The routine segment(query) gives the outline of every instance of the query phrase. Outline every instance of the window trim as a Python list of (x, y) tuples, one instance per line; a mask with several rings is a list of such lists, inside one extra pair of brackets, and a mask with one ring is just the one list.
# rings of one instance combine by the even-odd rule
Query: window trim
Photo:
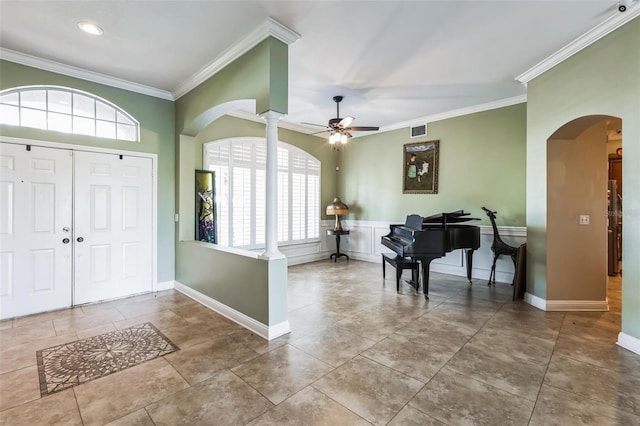
[[(321, 209), (321, 161), (310, 153), (294, 145), (278, 140), (278, 148), (285, 148), (288, 152), (288, 164), (287, 168), (288, 182), (287, 201), (288, 213), (287, 240), (277, 242), (278, 246), (282, 247), (313, 243), (317, 243), (321, 241), (320, 231), (322, 230), (321, 221), (322, 214)], [(317, 195), (316, 203), (317, 207), (316, 218), (316, 224), (317, 236), (301, 239), (292, 240), (292, 221), (293, 217), (292, 210), (292, 175), (297, 169), (292, 168), (292, 152), (302, 154), (305, 158), (305, 163), (311, 159), (317, 166), (317, 175), (305, 173), (305, 191), (309, 182), (308, 176), (317, 176)], [(213, 163), (209, 161), (208, 148), (227, 141), (229, 148), (229, 162), (224, 166), (228, 168), (227, 172), (231, 178), (233, 173), (232, 150), (233, 142), (251, 142), (255, 144), (263, 144), (266, 148), (266, 139), (262, 137), (233, 137), (231, 138), (223, 138), (207, 142), (202, 145), (202, 165), (204, 170), (212, 170), (208, 167)], [(256, 200), (256, 186), (255, 171), (260, 170), (266, 171), (266, 163), (264, 168), (256, 167), (255, 158), (255, 150), (252, 150), (251, 157), (252, 164), (251, 173), (251, 196), (253, 208), (252, 215), (255, 219), (256, 212), (255, 208)], [(265, 248), (265, 243), (260, 244), (254, 243), (247, 245), (229, 245), (229, 247), (251, 250), (256, 250)], [(305, 196), (305, 222), (303, 228), (305, 235), (308, 235), (309, 225), (309, 205)], [(255, 220), (250, 224), (251, 240), (255, 242), (256, 238), (256, 225)], [(230, 231), (233, 221), (232, 204), (226, 209), (230, 214), (228, 220)], [(285, 171), (278, 166), (278, 172)], [(232, 193), (232, 188), (229, 188), (229, 197)], [(229, 185), (233, 186), (232, 180)]]
[[(28, 86), (21, 86), (0, 90), (0, 97), (14, 93), (17, 93), (19, 97), (18, 105), (0, 103), (0, 105), (6, 105), (18, 108), (18, 119), (20, 124), (14, 125), (6, 123), (0, 123), (0, 124), (19, 127), (36, 128), (44, 130), (92, 137), (102, 139), (110, 139), (129, 142), (140, 142), (140, 123), (129, 113), (120, 107), (104, 98), (88, 92), (68, 87), (52, 85), (30, 85)], [(70, 113), (62, 112), (49, 109), (49, 91), (66, 92), (71, 95)], [(94, 112), (93, 117), (88, 117), (74, 113), (73, 104), (73, 94), (81, 95), (90, 98), (94, 101)], [(22, 105), (21, 94), (25, 92), (45, 90), (45, 101), (46, 105), (44, 109), (36, 108)], [(45, 113), (45, 118), (44, 127), (36, 127), (26, 126), (22, 124), (22, 110), (31, 111), (40, 111)], [(71, 132), (50, 129), (49, 120), (50, 113), (68, 116), (71, 121)], [(93, 120), (94, 130), (96, 130), (93, 135), (89, 135), (73, 131), (73, 122), (76, 117), (83, 119)], [(97, 102), (100, 102), (114, 109), (114, 120), (102, 119), (97, 117)], [(115, 137), (96, 136), (98, 123), (113, 123), (115, 127)], [(134, 140), (117, 138), (118, 134), (117, 128), (118, 124), (122, 124), (134, 127)], [(118, 113), (125, 117), (125, 119), (130, 120), (132, 124), (118, 121)]]

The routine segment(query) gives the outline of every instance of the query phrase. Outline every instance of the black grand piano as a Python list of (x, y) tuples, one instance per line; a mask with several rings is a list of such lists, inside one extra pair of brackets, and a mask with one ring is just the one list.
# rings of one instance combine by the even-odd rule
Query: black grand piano
[[(429, 266), (432, 260), (445, 256), (449, 252), (459, 249), (466, 249), (467, 278), (471, 281), (473, 252), (480, 247), (480, 227), (461, 223), (472, 220), (479, 220), (474, 218), (468, 218), (469, 213), (459, 210), (453, 212), (436, 214), (425, 218), (415, 214), (407, 216), (405, 225), (391, 225), (391, 233), (382, 237), (382, 244), (391, 249), (398, 255), (402, 257), (409, 257), (420, 261), (422, 270), (423, 290), (424, 294), (428, 299)], [(416, 290), (419, 291), (419, 283), (410, 281)]]

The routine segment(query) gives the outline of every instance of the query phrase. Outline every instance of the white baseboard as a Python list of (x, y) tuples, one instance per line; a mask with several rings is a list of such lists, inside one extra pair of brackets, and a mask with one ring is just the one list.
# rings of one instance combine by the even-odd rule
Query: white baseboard
[(546, 310), (549, 311), (609, 311), (608, 301), (606, 300), (601, 301), (593, 300), (546, 300)]
[(527, 292), (525, 293), (524, 302), (544, 311), (609, 311), (608, 300), (599, 301), (581, 300), (546, 300), (536, 296)]
[(640, 355), (640, 339), (631, 336), (622, 332), (619, 332), (617, 344), (622, 347), (630, 351)]
[(157, 282), (153, 290), (154, 292), (161, 291), (169, 290), (174, 288), (174, 283), (176, 283), (172, 280), (168, 281), (160, 282)]
[(268, 340), (272, 340), (285, 334), (290, 333), (290, 325), (288, 319), (275, 325), (268, 327), (268, 337), (265, 338)]
[(321, 260), (329, 259), (331, 252), (327, 251), (326, 252), (322, 252), (310, 254), (301, 255), (293, 256), (287, 256), (287, 262), (288, 266), (298, 265), (301, 264), (313, 262)]
[(546, 300), (536, 296), (527, 292), (526, 291), (524, 298), (524, 302), (544, 311), (546, 311)]
[(271, 326), (266, 325), (242, 313), (179, 282), (175, 280), (174, 288), (178, 291), (225, 317), (233, 321), (256, 334), (268, 340), (272, 340), (280, 336), (290, 332), (290, 326), (288, 320), (282, 322)]

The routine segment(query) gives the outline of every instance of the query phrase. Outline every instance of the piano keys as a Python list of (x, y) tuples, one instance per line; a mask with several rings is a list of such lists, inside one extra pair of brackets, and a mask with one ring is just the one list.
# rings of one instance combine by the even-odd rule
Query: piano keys
[[(466, 255), (467, 277), (471, 284), (471, 279), (473, 252), (480, 247), (480, 227), (460, 223), (478, 219), (465, 217), (469, 215), (462, 210), (437, 214), (424, 218), (417, 214), (408, 215), (404, 225), (391, 225), (390, 233), (382, 237), (382, 244), (391, 249), (400, 256), (407, 257), (420, 261), (422, 270), (423, 292), (428, 299), (429, 269), (431, 261), (444, 256), (449, 252), (459, 249), (464, 249)], [(411, 283), (418, 292), (420, 283)]]

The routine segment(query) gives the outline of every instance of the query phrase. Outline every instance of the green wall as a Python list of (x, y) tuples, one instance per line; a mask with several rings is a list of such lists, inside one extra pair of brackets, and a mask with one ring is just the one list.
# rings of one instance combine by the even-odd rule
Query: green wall
[[(406, 215), (414, 213), (425, 216), (442, 212), (464, 209), (487, 224), (489, 220), (482, 210), (482, 205), (498, 211), (497, 225), (525, 226), (525, 162), (526, 104), (512, 106), (440, 121), (428, 124), (428, 135), (420, 138), (410, 138), (408, 128), (352, 139), (341, 153), (340, 163), (339, 194), (344, 202), (351, 208), (347, 218), (362, 220), (378, 220), (404, 222)], [(438, 194), (402, 194), (404, 144), (440, 140)]]
[(528, 87), (527, 126), (527, 216), (528, 260), (528, 291), (545, 300), (548, 296), (546, 259), (547, 203), (547, 140), (557, 129), (577, 118), (601, 114), (622, 118), (623, 174), (623, 251), (622, 332), (640, 339), (640, 231), (640, 119), (640, 55), (638, 51), (640, 36), (640, 17), (635, 19), (529, 82)]
[(113, 149), (158, 154), (158, 254), (157, 277), (159, 282), (174, 280), (174, 195), (175, 191), (174, 102), (111, 87), (6, 61), (0, 60), (0, 90), (29, 85), (51, 85), (67, 87), (84, 91), (106, 99), (129, 113), (140, 122), (140, 143), (107, 139), (20, 127), (0, 125), (0, 134), (5, 136)]
[[(269, 324), (269, 311), (267, 303), (269, 290), (267, 277), (269, 273), (269, 263), (256, 257), (239, 256), (232, 252), (227, 252), (219, 250), (214, 251), (213, 246), (205, 243), (192, 241), (181, 243), (178, 248), (180, 255), (191, 260), (198, 268), (191, 267), (185, 262), (180, 262), (177, 269), (178, 281), (199, 292), (264, 324)], [(246, 296), (242, 298), (236, 297), (236, 292), (241, 292)], [(210, 260), (215, 256), (216, 262)]]

